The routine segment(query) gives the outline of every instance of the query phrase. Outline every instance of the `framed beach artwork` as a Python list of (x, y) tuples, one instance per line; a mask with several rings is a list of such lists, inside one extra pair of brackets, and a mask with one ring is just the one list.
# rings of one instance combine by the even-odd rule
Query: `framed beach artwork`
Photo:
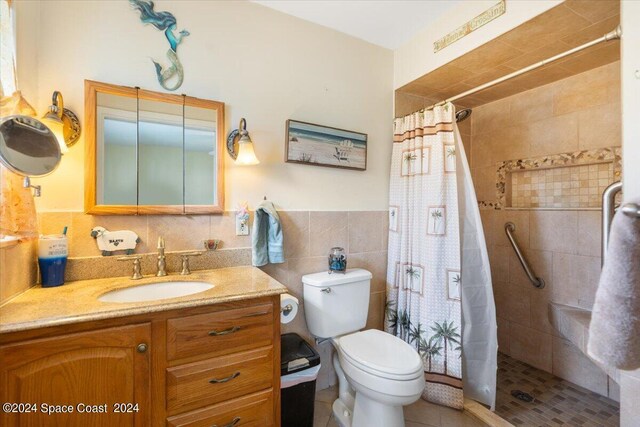
[(286, 128), (286, 139), (285, 162), (299, 163), (312, 165), (360, 170), (366, 170), (367, 160), (367, 134), (330, 127), (292, 120), (288, 120)]

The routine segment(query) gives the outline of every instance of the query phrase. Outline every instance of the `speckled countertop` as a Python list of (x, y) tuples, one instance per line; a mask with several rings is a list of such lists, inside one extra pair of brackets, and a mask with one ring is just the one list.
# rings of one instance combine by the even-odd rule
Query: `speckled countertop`
[[(69, 282), (62, 286), (53, 288), (34, 287), (28, 290), (0, 306), (0, 334), (24, 330), (88, 321), (120, 317), (220, 303), (280, 294), (286, 292), (287, 288), (258, 268), (246, 266), (194, 271), (190, 276), (171, 275), (163, 277), (147, 276), (139, 280), (132, 280), (126, 277), (107, 278)], [(101, 295), (112, 290), (166, 281), (201, 281), (216, 285), (211, 289), (191, 295), (168, 299), (128, 303), (108, 303), (97, 300)]]

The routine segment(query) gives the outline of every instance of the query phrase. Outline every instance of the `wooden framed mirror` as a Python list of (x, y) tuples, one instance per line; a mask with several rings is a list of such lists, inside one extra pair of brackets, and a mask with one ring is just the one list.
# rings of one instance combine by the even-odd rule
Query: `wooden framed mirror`
[(85, 160), (85, 211), (89, 214), (107, 215), (112, 214), (210, 214), (224, 212), (223, 159), (224, 135), (224, 103), (182, 95), (168, 94), (85, 80)]

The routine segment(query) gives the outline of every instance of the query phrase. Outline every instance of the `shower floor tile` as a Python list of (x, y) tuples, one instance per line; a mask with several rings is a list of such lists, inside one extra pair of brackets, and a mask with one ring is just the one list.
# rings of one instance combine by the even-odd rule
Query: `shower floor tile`
[[(587, 427), (603, 426), (608, 427), (619, 427), (619, 403), (597, 394), (543, 371), (537, 369), (499, 352), (498, 361), (496, 412), (499, 416), (517, 426), (536, 427), (574, 426)], [(511, 395), (513, 390), (520, 390), (534, 397), (533, 402), (526, 402)]]

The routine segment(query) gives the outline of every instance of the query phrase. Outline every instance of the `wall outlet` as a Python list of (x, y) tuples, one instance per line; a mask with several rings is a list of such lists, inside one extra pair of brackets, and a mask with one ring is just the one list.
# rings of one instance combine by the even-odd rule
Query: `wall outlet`
[(244, 236), (249, 235), (249, 215), (247, 214), (239, 214), (241, 215), (236, 215), (236, 235), (239, 236)]

